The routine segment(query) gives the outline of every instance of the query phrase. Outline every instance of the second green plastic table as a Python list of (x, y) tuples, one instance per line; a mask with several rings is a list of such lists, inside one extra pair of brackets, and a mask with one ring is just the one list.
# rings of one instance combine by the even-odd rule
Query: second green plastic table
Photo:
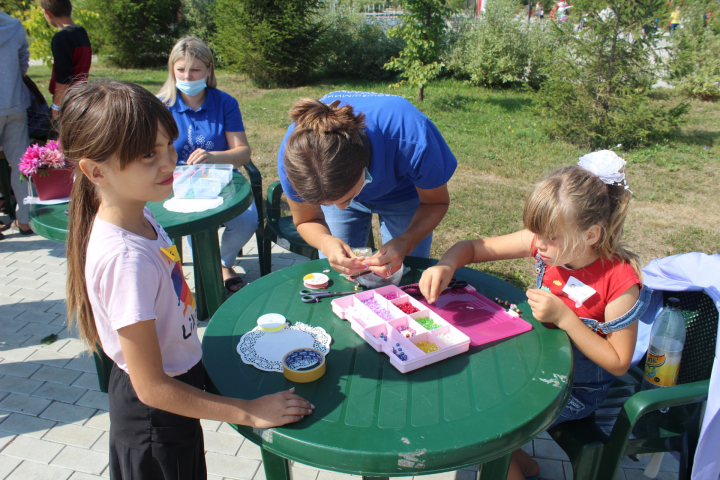
[[(472, 348), (467, 352), (403, 375), (393, 367), (385, 354), (375, 352), (344, 321), (333, 315), (329, 298), (313, 304), (303, 304), (298, 293), (303, 287), (302, 276), (329, 269), (327, 260), (317, 260), (289, 267), (256, 280), (231, 297), (213, 316), (203, 337), (203, 357), (210, 389), (224, 396), (252, 399), (296, 386), (296, 392), (317, 406), (313, 414), (295, 424), (265, 431), (238, 425), (238, 432), (261, 447), (267, 480), (286, 480), (290, 478), (289, 459), (319, 468), (369, 477), (408, 476), (436, 473), (481, 464), (480, 478), (505, 479), (511, 453), (542, 432), (558, 417), (570, 395), (572, 354), (566, 333), (548, 329), (530, 317), (531, 310), (522, 291), (494, 277), (464, 267), (456, 272), (456, 278), (467, 281), (488, 298), (498, 297), (518, 304), (533, 327), (532, 331), (492, 344)], [(255, 327), (257, 318), (266, 313), (281, 313), (291, 322), (323, 327), (333, 338), (325, 375), (313, 383), (292, 385), (281, 373), (261, 371), (244, 363), (235, 349), (242, 335)], [(401, 284), (417, 283), (423, 270), (436, 261), (409, 257), (404, 262), (412, 268)], [(348, 291), (354, 285), (332, 270), (330, 291)]]
[[(224, 188), (220, 195), (224, 201), (219, 207), (201, 212), (189, 213), (170, 212), (163, 207), (164, 202), (149, 202), (147, 206), (171, 239), (179, 239), (190, 234), (193, 242), (193, 264), (199, 267), (200, 275), (196, 275), (196, 293), (198, 317), (202, 319), (213, 315), (225, 299), (220, 260), (219, 241), (217, 231), (218, 226), (242, 214), (251, 204), (253, 200), (250, 185), (242, 175), (235, 171), (232, 183)], [(68, 216), (64, 213), (68, 208), (68, 203), (53, 205), (30, 205), (29, 214), (31, 228), (38, 234), (53, 241), (66, 242)]]

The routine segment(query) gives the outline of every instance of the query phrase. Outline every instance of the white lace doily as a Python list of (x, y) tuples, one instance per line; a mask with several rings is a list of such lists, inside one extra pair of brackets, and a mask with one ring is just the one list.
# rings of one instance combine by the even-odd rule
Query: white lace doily
[[(281, 360), (289, 351), (300, 348), (313, 348), (327, 355), (330, 350), (331, 336), (321, 327), (315, 327), (299, 322), (278, 332), (266, 332), (257, 327), (242, 336), (237, 346), (237, 350), (245, 364), (252, 365), (261, 370), (268, 371), (283, 372)], [(299, 367), (308, 367), (316, 362), (310, 363)]]

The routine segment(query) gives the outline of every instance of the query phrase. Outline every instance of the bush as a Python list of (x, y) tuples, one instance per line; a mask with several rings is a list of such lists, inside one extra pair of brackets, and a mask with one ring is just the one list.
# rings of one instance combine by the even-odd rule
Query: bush
[(346, 76), (366, 80), (384, 80), (396, 75), (396, 72), (383, 69), (383, 65), (404, 48), (405, 44), (402, 39), (388, 37), (383, 24), (357, 13), (354, 8), (340, 5), (337, 9), (323, 9), (321, 16), (324, 34), (319, 43), (319, 50), (322, 54), (318, 67), (318, 74), (326, 77), (331, 76)]
[(620, 143), (627, 147), (652, 143), (667, 137), (676, 129), (689, 106), (685, 103), (670, 105), (650, 101), (650, 94), (657, 77), (659, 58), (655, 58), (655, 37), (642, 35), (642, 25), (649, 18), (655, 18), (655, 13), (665, 8), (664, 0), (613, 0), (603, 14), (591, 13), (587, 18), (587, 29), (576, 33), (572, 25), (559, 25), (553, 29), (557, 37), (551, 59), (542, 70), (547, 77), (534, 99), (534, 111), (543, 120), (542, 129), (552, 137), (563, 138), (579, 145), (595, 148)]
[(139, 68), (164, 65), (167, 61), (168, 55), (178, 37), (180, 0), (86, 0), (86, 4), (90, 10), (98, 13), (98, 20), (94, 29), (94, 37), (99, 40), (103, 54), (107, 55), (110, 63), (123, 68)]
[(550, 36), (543, 30), (544, 26), (539, 22), (528, 23), (526, 19), (515, 16), (515, 2), (511, 0), (497, 0), (492, 3), (492, 8), (487, 8), (484, 18), (469, 22), (460, 33), (450, 52), (447, 65), (456, 77), (468, 80), (478, 86), (508, 86), (526, 83), (536, 89), (543, 80), (541, 73), (542, 62), (547, 58)]
[(200, 39), (210, 47), (212, 44), (212, 38), (216, 32), (216, 25), (214, 20), (213, 13), (215, 6), (215, 0), (182, 0), (182, 7), (181, 15), (182, 23), (182, 36), (194, 36)]
[(708, 29), (702, 36), (689, 42), (690, 46), (688, 50), (688, 60), (692, 67), (686, 74), (675, 79), (673, 83), (682, 93), (705, 100), (715, 100), (720, 98), (720, 57), (718, 53), (720, 49), (720, 37)]
[(247, 74), (249, 78), (261, 87), (294, 86), (302, 84), (312, 72), (316, 64), (318, 54), (317, 43), (323, 32), (321, 25), (314, 17), (318, 10), (320, 0), (217, 0), (214, 16), (218, 31), (212, 40), (219, 60), (231, 70)]

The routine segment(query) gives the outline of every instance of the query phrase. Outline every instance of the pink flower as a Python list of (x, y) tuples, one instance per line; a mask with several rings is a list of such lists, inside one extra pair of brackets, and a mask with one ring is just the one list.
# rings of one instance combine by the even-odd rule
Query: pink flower
[(66, 167), (67, 163), (57, 142), (53, 141), (48, 141), (46, 145), (41, 147), (37, 144), (31, 145), (22, 156), (19, 166), (20, 172), (27, 177), (34, 175), (42, 168), (61, 168)]

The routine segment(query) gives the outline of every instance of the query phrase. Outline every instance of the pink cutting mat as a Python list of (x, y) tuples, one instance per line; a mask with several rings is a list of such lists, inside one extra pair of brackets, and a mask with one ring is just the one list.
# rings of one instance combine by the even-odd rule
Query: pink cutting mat
[(442, 294), (435, 303), (430, 305), (421, 297), (415, 299), (427, 306), (471, 339), (470, 345), (476, 346), (492, 342), (528, 331), (532, 329), (529, 323), (519, 318), (508, 315), (504, 309), (478, 292), (472, 286), (461, 289), (449, 289)]

